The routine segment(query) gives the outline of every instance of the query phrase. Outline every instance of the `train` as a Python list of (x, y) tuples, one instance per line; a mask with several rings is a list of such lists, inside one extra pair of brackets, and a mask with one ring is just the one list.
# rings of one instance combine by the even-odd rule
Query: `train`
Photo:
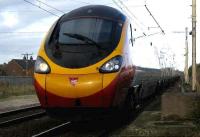
[[(140, 103), (154, 94), (158, 91), (158, 89), (168, 84), (175, 79), (175, 76), (161, 76), (162, 71), (160, 69), (146, 68), (140, 67), (135, 65), (133, 60), (140, 60), (140, 58), (133, 58), (134, 36), (133, 27), (128, 17), (118, 10), (111, 7), (100, 5), (89, 5), (74, 10), (61, 16), (52, 26), (45, 37), (40, 47), (34, 69), (34, 86), (41, 105), (48, 113), (50, 115), (59, 117), (58, 113), (66, 112), (71, 114), (89, 112), (105, 112), (113, 110), (134, 110)], [(142, 51), (139, 52), (142, 56)]]

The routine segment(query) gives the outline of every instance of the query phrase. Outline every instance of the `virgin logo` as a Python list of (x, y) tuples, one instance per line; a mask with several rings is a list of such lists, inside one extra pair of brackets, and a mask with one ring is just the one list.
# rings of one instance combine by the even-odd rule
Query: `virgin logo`
[(74, 86), (77, 84), (78, 80), (78, 78), (69, 78), (70, 83), (73, 87)]

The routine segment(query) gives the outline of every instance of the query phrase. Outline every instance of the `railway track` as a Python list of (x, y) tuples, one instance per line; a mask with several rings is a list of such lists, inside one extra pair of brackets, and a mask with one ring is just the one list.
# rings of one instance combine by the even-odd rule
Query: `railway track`
[[(143, 105), (145, 106), (138, 108), (138, 110), (133, 114), (131, 114), (131, 116), (132, 118), (125, 122), (122, 120), (120, 124), (117, 120), (119, 120), (120, 116), (118, 116), (115, 118), (112, 117), (114, 116), (110, 116), (110, 118), (107, 117), (106, 119), (108, 120), (106, 123), (110, 125), (105, 125), (105, 123), (100, 121), (97, 121), (96, 123), (93, 121), (87, 121), (83, 122), (83, 120), (81, 123), (73, 122), (69, 121), (61, 124), (59, 124), (51, 128), (45, 130), (39, 133), (32, 136), (33, 137), (44, 137), (49, 136), (53, 137), (64, 136), (73, 136), (74, 132), (78, 133), (76, 132), (77, 128), (80, 128), (83, 123), (86, 125), (81, 127), (85, 127), (87, 131), (91, 126), (90, 124), (87, 123), (93, 122), (93, 124), (98, 125), (96, 124), (104, 125), (103, 127), (102, 127), (98, 130), (91, 134), (85, 136), (103, 137), (107, 137), (114, 131), (124, 125), (125, 125), (130, 122), (136, 119), (137, 117), (142, 111), (145, 107), (147, 105)], [(94, 128), (91, 129), (95, 129), (95, 126)], [(109, 120), (112, 119), (114, 120)], [(123, 117), (125, 117), (124, 115)], [(89, 124), (90, 126), (88, 126)], [(98, 126), (97, 128), (99, 128)], [(115, 123), (112, 123), (113, 122)], [(80, 126), (77, 126), (78, 125)], [(106, 128), (103, 128), (104, 127)], [(71, 134), (73, 135), (70, 135)]]
[[(30, 136), (33, 137), (45, 137), (49, 136), (53, 137), (62, 136), (62, 135), (65, 136), (69, 136), (71, 135), (66, 135), (67, 133), (67, 131), (72, 132), (73, 135), (74, 130), (73, 132), (73, 128), (77, 128), (76, 125), (78, 123), (74, 124), (73, 122), (68, 121), (68, 122), (63, 123), (53, 127), (49, 129), (43, 131), (37, 134)], [(103, 130), (99, 132), (95, 132), (95, 134), (91, 136), (101, 137), (107, 137), (111, 131), (112, 130)], [(71, 136), (73, 136), (72, 134)], [(92, 135), (88, 135), (90, 136)]]
[(0, 128), (4, 127), (11, 126), (14, 124), (18, 124), (22, 122), (34, 119), (46, 115), (45, 111), (41, 109), (40, 105), (36, 105), (34, 106), (28, 107), (20, 109), (9, 111), (1, 113), (0, 114)]
[(71, 123), (70, 121), (63, 123), (58, 125), (46, 130), (32, 136), (33, 137), (44, 137), (51, 136), (55, 136), (62, 133), (68, 129), (70, 127)]

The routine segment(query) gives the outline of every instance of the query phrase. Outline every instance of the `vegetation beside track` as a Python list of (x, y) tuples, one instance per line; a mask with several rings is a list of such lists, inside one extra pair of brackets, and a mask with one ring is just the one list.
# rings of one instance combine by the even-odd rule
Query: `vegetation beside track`
[(0, 99), (5, 98), (12, 96), (28, 95), (35, 94), (35, 90), (33, 86), (34, 85), (12, 85), (7, 83), (1, 82), (0, 83)]

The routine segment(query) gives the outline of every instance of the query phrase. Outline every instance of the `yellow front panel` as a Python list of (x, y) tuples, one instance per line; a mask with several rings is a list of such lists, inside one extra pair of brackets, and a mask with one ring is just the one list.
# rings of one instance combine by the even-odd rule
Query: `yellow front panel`
[(106, 73), (108, 74), (104, 74), (103, 79), (103, 88), (106, 88), (111, 82), (117, 78), (118, 74), (119, 73)]
[[(47, 92), (51, 93), (55, 95), (65, 97), (72, 98), (76, 98), (85, 97), (94, 94), (99, 91), (102, 90), (102, 74), (98, 73), (94, 74), (82, 75), (70, 75), (52, 74), (48, 74), (47, 77), (47, 81), (46, 79), (47, 84), (46, 88)], [(70, 80), (70, 78), (77, 78), (77, 81), (75, 85), (72, 84)]]
[(46, 76), (47, 75), (43, 74), (34, 73), (34, 78), (40, 86), (41, 88), (45, 89), (45, 80)]

